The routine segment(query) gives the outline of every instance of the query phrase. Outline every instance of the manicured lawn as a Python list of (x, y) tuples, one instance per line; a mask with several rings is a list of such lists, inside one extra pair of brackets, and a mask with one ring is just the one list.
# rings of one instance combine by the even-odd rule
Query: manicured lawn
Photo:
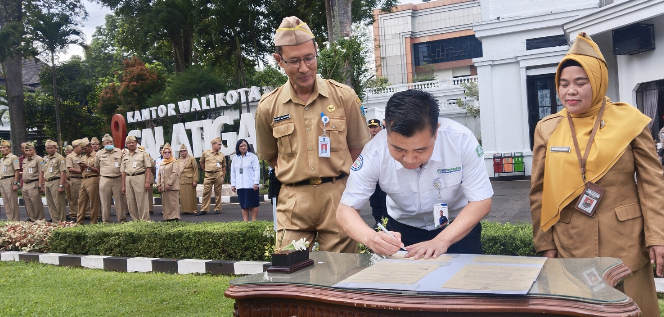
[(222, 296), (232, 277), (226, 276), (165, 274), (157, 273), (120, 273), (89, 269), (61, 267), (36, 263), (12, 262), (0, 262), (0, 316), (183, 316), (232, 316), (233, 301)]

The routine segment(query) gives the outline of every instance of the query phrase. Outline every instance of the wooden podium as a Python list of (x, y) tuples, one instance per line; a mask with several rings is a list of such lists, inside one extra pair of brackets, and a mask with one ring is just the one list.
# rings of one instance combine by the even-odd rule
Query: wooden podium
[(235, 300), (234, 316), (532, 316), (640, 316), (640, 309), (631, 299), (618, 290), (622, 288), (622, 281), (632, 273), (620, 260), (612, 258), (566, 259), (549, 259), (527, 295), (504, 295), (433, 293), (421, 293), (410, 291), (361, 290), (336, 288), (331, 286), (373, 264), (377, 259), (368, 255), (313, 252), (310, 256), (315, 265), (292, 274), (272, 273), (262, 273), (233, 279), (224, 295)]

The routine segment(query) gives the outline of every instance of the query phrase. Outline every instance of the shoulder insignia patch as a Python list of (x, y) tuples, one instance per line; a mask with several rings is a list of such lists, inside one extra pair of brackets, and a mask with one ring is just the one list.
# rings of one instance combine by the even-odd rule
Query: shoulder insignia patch
[(359, 108), (362, 116), (365, 117), (366, 117), (366, 113), (365, 108), (361, 105), (360, 104)]
[(363, 166), (363, 159), (362, 155), (359, 155), (357, 159), (355, 161), (351, 166), (351, 170), (354, 171), (359, 171)]
[(477, 156), (481, 158), (482, 157), (484, 156), (484, 152), (482, 146), (478, 144), (476, 148), (476, 152)]

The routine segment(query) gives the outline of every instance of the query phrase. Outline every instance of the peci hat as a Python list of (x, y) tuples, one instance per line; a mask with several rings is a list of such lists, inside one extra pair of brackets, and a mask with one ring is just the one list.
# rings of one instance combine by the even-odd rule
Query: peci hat
[(24, 149), (34, 149), (34, 144), (30, 142), (26, 142), (24, 146)]
[(128, 142), (133, 141), (137, 142), (137, 140), (135, 136), (132, 136), (130, 135), (125, 138), (125, 142)]
[(1, 140), (0, 142), (0, 146), (2, 146), (11, 147), (11, 143), (9, 141), (5, 140)]
[(72, 145), (68, 145), (65, 147), (65, 151), (73, 151), (73, 147)]
[(276, 30), (274, 42), (275, 46), (287, 46), (298, 45), (314, 39), (314, 36), (307, 24), (303, 22), (298, 18), (294, 16), (290, 16), (283, 19), (278, 29)]
[(219, 137), (217, 137), (211, 140), (211, 144), (220, 143), (221, 143), (221, 138)]
[(113, 139), (109, 134), (105, 134), (102, 138), (102, 141), (111, 141), (112, 143)]
[(56, 144), (58, 143), (54, 141), (49, 139), (50, 140), (46, 140), (45, 142), (45, 146), (56, 146), (56, 148), (58, 144)]
[(188, 150), (185, 144), (183, 144), (180, 146), (180, 150)]
[(377, 119), (371, 119), (369, 120), (368, 121), (368, 127), (376, 127), (380, 126), (380, 121)]
[(80, 139), (76, 139), (78, 140), (73, 140), (71, 144), (73, 147), (78, 146), (80, 145), (81, 141)]
[(91, 142), (89, 141), (87, 137), (79, 140), (77, 141), (79, 141), (79, 145), (82, 147), (84, 147), (90, 144)]

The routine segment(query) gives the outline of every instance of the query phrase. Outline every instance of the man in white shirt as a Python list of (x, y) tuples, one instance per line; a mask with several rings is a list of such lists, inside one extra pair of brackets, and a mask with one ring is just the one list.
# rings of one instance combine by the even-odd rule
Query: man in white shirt
[[(416, 89), (395, 93), (387, 103), (385, 118), (386, 129), (378, 133), (364, 148), (361, 154), (354, 163), (337, 211), (337, 220), (340, 226), (355, 240), (366, 245), (375, 252), (384, 255), (392, 255), (405, 245), (407, 257), (422, 258), (435, 258), (444, 253), (482, 253), (480, 220), (489, 213), (493, 192), (483, 160), (483, 150), (470, 130), (458, 123), (449, 119), (438, 119), (439, 106), (435, 98), (428, 93)], [(396, 238), (382, 232), (377, 232), (365, 224), (359, 215), (359, 210), (369, 199), (377, 184), (387, 193), (388, 228)], [(446, 208), (439, 204), (446, 204), (449, 211), (450, 224), (439, 228), (439, 209)]]

